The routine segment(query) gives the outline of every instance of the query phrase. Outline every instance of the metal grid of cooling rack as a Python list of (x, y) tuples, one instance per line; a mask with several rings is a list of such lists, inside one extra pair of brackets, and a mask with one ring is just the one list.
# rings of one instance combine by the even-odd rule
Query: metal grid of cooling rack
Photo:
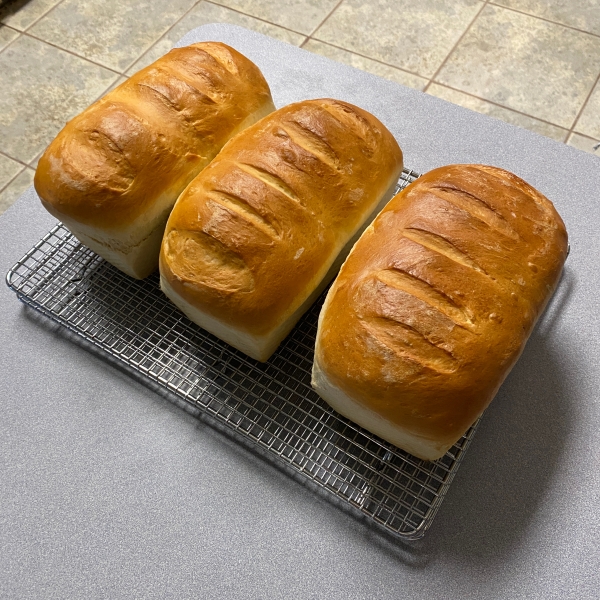
[[(191, 323), (160, 291), (157, 274), (142, 281), (132, 280), (79, 243), (60, 223), (14, 265), (7, 275), (7, 283), (24, 302), (79, 335), (142, 376), (207, 414), (239, 440), (250, 443), (265, 457), (306, 483), (354, 514), (365, 517), (389, 533), (409, 540), (421, 537), (432, 522), (474, 432), (475, 426), (442, 458), (434, 462), (422, 461), (396, 448), (335, 413), (311, 388), (310, 380), (317, 321), (323, 297), (317, 301), (266, 365), (256, 362)], [(419, 177), (417, 173), (405, 169), (397, 186), (400, 190)]]

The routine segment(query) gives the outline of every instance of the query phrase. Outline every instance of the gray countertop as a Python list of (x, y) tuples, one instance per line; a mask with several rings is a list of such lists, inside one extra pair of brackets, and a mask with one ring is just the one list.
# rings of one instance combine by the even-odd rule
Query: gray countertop
[[(600, 586), (600, 268), (600, 160), (575, 149), (237, 27), (210, 24), (187, 34), (179, 44), (215, 39), (230, 44), (258, 64), (270, 84), (277, 106), (305, 98), (331, 96), (350, 101), (376, 114), (390, 128), (403, 148), (406, 166), (421, 172), (448, 163), (471, 162), (494, 164), (517, 173), (553, 200), (569, 230), (571, 250), (561, 285), (519, 361), (486, 414), (430, 531), (418, 543), (393, 542), (327, 502), (75, 342), (66, 333), (21, 304), (7, 286), (0, 287), (0, 404), (0, 598), (389, 598), (418, 599), (598, 598)], [(0, 269), (4, 274), (54, 223), (31, 189), (0, 219)]]

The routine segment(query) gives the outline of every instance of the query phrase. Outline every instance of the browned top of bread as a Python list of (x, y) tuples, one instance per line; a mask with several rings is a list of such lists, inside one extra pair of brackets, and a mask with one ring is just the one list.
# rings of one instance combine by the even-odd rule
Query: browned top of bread
[(567, 234), (563, 222), (550, 201), (518, 177), (502, 169), (479, 165), (452, 165), (429, 172), (395, 197), (365, 232), (352, 251), (331, 290), (321, 317), (316, 356), (329, 379), (349, 396), (391, 422), (427, 439), (458, 439), (484, 410), (519, 356), (536, 321), (557, 284), (567, 252)]
[(231, 325), (256, 335), (267, 333), (295, 311), (316, 287), (343, 246), (374, 209), (382, 195), (397, 179), (402, 168), (402, 153), (391, 133), (371, 114), (347, 103), (328, 98), (296, 103), (274, 112), (230, 141), (208, 168), (198, 175), (179, 198), (167, 224), (160, 260), (161, 274), (176, 292), (196, 307)]
[(259, 69), (239, 52), (221, 43), (205, 42), (171, 50), (168, 54), (133, 76), (68, 123), (50, 145), (39, 162), (34, 181), (38, 194), (53, 214), (64, 214), (80, 222), (108, 228), (129, 224), (162, 194), (169, 193), (171, 186), (179, 184), (181, 165), (199, 164), (199, 169), (207, 164), (246, 118), (270, 100), (269, 88)]

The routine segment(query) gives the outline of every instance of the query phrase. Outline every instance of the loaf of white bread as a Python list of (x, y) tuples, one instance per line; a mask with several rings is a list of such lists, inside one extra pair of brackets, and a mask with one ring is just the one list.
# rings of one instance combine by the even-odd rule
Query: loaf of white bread
[(567, 233), (561, 218), (549, 200), (518, 177), (502, 169), (479, 165), (454, 165), (430, 171), (395, 197), (363, 234), (348, 257), (330, 291), (320, 314), (313, 372), (313, 387), (335, 410), (380, 437), (418, 457), (432, 461), (444, 455), (484, 411), (520, 355), (537, 320), (558, 283), (567, 252)]
[(178, 200), (168, 221), (160, 257), (161, 289), (192, 321), (253, 358), (266, 361), (294, 325), (334, 276), (354, 241), (391, 196), (402, 169), (402, 153), (394, 137), (379, 120), (364, 110), (345, 102), (329, 99), (298, 102), (276, 111), (232, 139), (209, 166), (195, 178)]
[(258, 67), (235, 50), (221, 43), (206, 42), (175, 49), (126, 81), (68, 123), (49, 146), (39, 162), (34, 181), (35, 188), (45, 208), (64, 223), (80, 241), (130, 276), (142, 279), (157, 268), (159, 251), (167, 218), (177, 198), (186, 186), (217, 154), (227, 140), (274, 109), (269, 88)]

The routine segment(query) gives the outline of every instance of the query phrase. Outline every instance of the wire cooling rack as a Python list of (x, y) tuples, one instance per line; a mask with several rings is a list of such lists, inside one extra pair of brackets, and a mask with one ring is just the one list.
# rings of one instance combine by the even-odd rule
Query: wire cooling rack
[[(192, 323), (160, 292), (157, 273), (141, 282), (131, 279), (78, 242), (60, 223), (8, 271), (7, 283), (25, 303), (84, 338), (153, 384), (157, 384), (207, 415), (208, 420), (312, 488), (356, 516), (362, 516), (389, 533), (409, 540), (421, 537), (430, 526), (473, 435), (476, 425), (442, 458), (433, 462), (420, 460), (382, 440), (337, 414), (311, 389), (310, 380), (318, 316), (324, 295), (315, 303), (267, 364), (257, 363)], [(419, 176), (405, 168), (396, 190), (402, 189)]]

